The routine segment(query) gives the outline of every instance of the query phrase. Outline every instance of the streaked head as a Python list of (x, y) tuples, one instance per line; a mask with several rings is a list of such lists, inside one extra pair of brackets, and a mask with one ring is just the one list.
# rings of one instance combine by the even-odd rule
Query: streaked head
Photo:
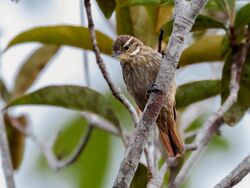
[(134, 37), (129, 35), (120, 35), (116, 40), (113, 45), (113, 56), (118, 57), (122, 59), (127, 59), (131, 58), (136, 55), (137, 55), (140, 50), (140, 49), (143, 44), (143, 43)]

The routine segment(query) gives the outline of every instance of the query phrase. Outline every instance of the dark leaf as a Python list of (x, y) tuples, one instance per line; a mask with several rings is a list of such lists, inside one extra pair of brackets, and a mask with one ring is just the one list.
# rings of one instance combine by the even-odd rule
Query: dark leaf
[[(196, 19), (194, 25), (192, 27), (191, 31), (202, 31), (208, 29), (226, 29), (226, 28), (225, 24), (219, 21), (207, 16), (203, 15), (199, 15)], [(172, 32), (173, 24), (173, 19), (169, 21), (168, 21), (163, 28), (165, 32), (164, 34), (168, 36), (170, 36), (171, 32)]]
[(18, 118), (10, 117), (5, 114), (4, 117), (4, 122), (6, 126), (7, 135), (9, 144), (12, 163), (14, 169), (17, 170), (21, 164), (23, 158), (25, 146), (25, 136), (21, 133), (15, 128), (14, 128), (12, 124), (11, 119), (18, 122), (20, 127), (21, 126), (23, 127), (21, 128), (26, 128), (26, 117), (24, 116), (16, 117)]
[(116, 1), (114, 0), (96, 0), (98, 4), (98, 5), (102, 11), (104, 15), (106, 18), (110, 18), (115, 9), (116, 5)]
[(220, 80), (202, 80), (204, 81), (199, 81), (193, 82), (179, 86), (177, 90), (176, 99), (176, 107), (178, 108), (182, 108), (187, 106), (195, 102), (197, 102), (208, 98), (219, 94), (220, 92), (220, 84), (221, 84)]
[[(32, 42), (39, 42), (44, 44), (55, 45), (67, 45), (73, 47), (75, 47), (87, 50), (92, 50), (92, 43), (91, 43), (88, 29), (84, 27), (73, 26), (69, 26), (66, 25), (62, 26), (57, 26), (39, 27), (23, 32), (10, 41), (6, 49), (6, 50), (15, 45), (23, 43)], [(104, 34), (98, 31), (96, 31), (97, 42), (101, 52), (110, 55), (112, 52), (112, 39), (107, 36)]]
[(214, 35), (210, 35), (212, 36), (205, 36), (196, 41), (190, 46), (184, 50), (181, 56), (179, 63), (180, 66), (183, 66), (196, 63), (207, 62), (211, 62), (218, 61), (222, 60), (223, 57), (221, 53), (222, 49), (222, 45), (223, 37), (225, 36)]
[(160, 0), (124, 0), (123, 3), (122, 3), (118, 6), (123, 7), (133, 6), (144, 5), (157, 5), (162, 1)]
[(11, 94), (8, 90), (5, 84), (1, 78), (0, 80), (0, 93), (1, 99), (5, 101), (5, 102), (9, 101), (10, 97), (11, 99)]
[(44, 68), (46, 65), (57, 52), (60, 47), (58, 46), (48, 45), (46, 45), (38, 49), (26, 60), (18, 73), (15, 81), (14, 92), (13, 96), (17, 96), (24, 93), (29, 87), (33, 84), (37, 77)]
[(146, 166), (140, 163), (139, 164), (139, 165), (136, 172), (134, 177), (131, 183), (130, 188), (143, 188), (147, 187), (147, 183), (148, 179), (147, 176), (148, 178), (147, 173), (148, 171)]
[(234, 26), (237, 30), (238, 29), (242, 26), (249, 24), (250, 24), (250, 3), (247, 4), (239, 10), (237, 14), (236, 15)]
[[(250, 90), (250, 57), (248, 57), (243, 67), (243, 70), (241, 75), (240, 84), (240, 89), (238, 93), (238, 97), (237, 102), (233, 106), (223, 117), (226, 123), (230, 125), (231, 126), (235, 125), (239, 121), (240, 121), (243, 116), (248, 108), (250, 107), (250, 100), (249, 96)], [(225, 101), (229, 94), (229, 88), (231, 71), (232, 57), (231, 53), (227, 58), (226, 62), (223, 69), (222, 82), (221, 81), (222, 91), (221, 95), (222, 99), (222, 103)]]
[(101, 116), (111, 122), (115, 125), (119, 125), (119, 121), (111, 107), (108, 99), (99, 93), (91, 89), (86, 87), (74, 86), (66, 85), (68, 86), (50, 86), (46, 87), (25, 95), (13, 100), (8, 104), (7, 108), (14, 106), (23, 105), (48, 105), (66, 108), (69, 109), (83, 111), (89, 111)]

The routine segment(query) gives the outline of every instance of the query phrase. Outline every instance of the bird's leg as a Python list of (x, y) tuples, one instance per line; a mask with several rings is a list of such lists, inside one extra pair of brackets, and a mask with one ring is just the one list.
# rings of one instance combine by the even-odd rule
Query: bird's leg
[(160, 93), (161, 95), (162, 91), (163, 90), (158, 89), (156, 84), (154, 84), (147, 90), (146, 94), (146, 98), (147, 100), (152, 92), (155, 93)]

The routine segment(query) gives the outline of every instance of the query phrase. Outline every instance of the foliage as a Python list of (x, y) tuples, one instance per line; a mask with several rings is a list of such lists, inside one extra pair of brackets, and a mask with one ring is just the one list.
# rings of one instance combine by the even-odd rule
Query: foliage
[[(24, 61), (14, 81), (14, 88), (10, 91), (5, 84), (4, 78), (0, 78), (0, 87), (1, 99), (6, 105), (6, 109), (14, 106), (33, 105), (47, 105), (79, 111), (87, 111), (92, 112), (112, 123), (116, 128), (121, 126), (131, 130), (132, 121), (127, 110), (112, 97), (86, 87), (62, 85), (58, 86), (48, 86), (32, 92), (26, 92), (36, 81), (38, 77), (43, 76), (44, 68), (53, 63), (53, 59), (60, 55), (60, 47), (65, 46), (86, 50), (93, 50), (88, 29), (84, 27), (68, 25), (57, 25), (32, 28), (19, 34), (11, 40), (5, 49), (5, 53), (15, 46), (33, 42), (41, 43), (41, 47), (32, 52)], [(176, 106), (179, 111), (189, 107), (187, 106), (220, 94), (223, 103), (229, 93), (229, 85), (233, 51), (230, 45), (230, 33), (233, 29), (236, 34), (236, 41), (240, 44), (245, 43), (245, 34), (250, 23), (250, 4), (248, 3), (237, 11), (237, 3), (233, 0), (210, 0), (203, 11), (196, 20), (192, 28), (190, 36), (191, 42), (183, 52), (179, 63), (181, 67), (202, 63), (221, 62), (223, 67), (221, 80), (201, 80), (184, 84), (178, 87), (176, 97)], [(164, 31), (163, 45), (166, 46), (173, 27), (173, 14), (174, 6), (172, 0), (96, 0), (97, 4), (105, 18), (112, 22), (111, 18), (114, 14), (115, 31), (117, 35), (126, 34), (132, 35), (156, 50), (160, 29)], [(76, 163), (68, 170), (74, 174), (75, 181), (78, 187), (102, 187), (108, 165), (111, 161), (109, 157), (110, 145), (110, 136), (106, 133), (96, 130), (87, 148)], [(236, 125), (242, 118), (250, 105), (249, 95), (250, 91), (250, 54), (248, 54), (240, 80), (240, 88), (237, 102), (223, 117), (226, 123), (230, 125)], [(82, 125), (87, 125), (83, 119), (76, 118), (71, 122), (67, 123), (56, 143), (55, 149), (56, 153), (64, 155), (70, 153), (75, 146), (83, 131)], [(11, 124), (8, 118), (14, 118), (21, 122), (26, 128), (26, 116), (12, 117), (5, 110), (5, 122), (7, 126), (13, 164), (16, 170), (22, 161), (25, 139)], [(100, 31), (96, 31), (97, 41), (101, 54), (111, 55), (113, 39)], [(131, 187), (145, 187), (147, 182), (147, 167), (140, 163), (133, 181)], [(207, 116), (202, 114), (185, 127), (184, 134), (199, 130)], [(216, 135), (211, 146), (227, 149), (228, 145), (227, 141)], [(191, 144), (193, 137), (185, 141)]]

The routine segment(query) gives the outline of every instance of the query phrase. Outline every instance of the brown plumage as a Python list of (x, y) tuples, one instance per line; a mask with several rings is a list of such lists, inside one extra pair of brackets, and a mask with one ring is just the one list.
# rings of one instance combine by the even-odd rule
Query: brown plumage
[[(120, 35), (116, 40), (113, 45), (113, 50), (114, 56), (120, 57), (124, 80), (127, 87), (128, 91), (133, 98), (140, 109), (143, 110), (146, 104), (147, 100), (146, 93), (151, 87), (154, 83), (162, 60), (161, 54), (155, 50), (145, 45), (140, 41), (134, 37), (127, 35)], [(184, 150), (183, 143), (177, 129), (175, 120), (176, 116), (175, 111), (175, 97), (176, 85), (174, 80), (171, 85), (170, 90), (168, 93), (167, 99), (158, 117), (157, 122), (158, 128), (159, 126), (160, 137), (165, 148), (167, 152), (170, 157), (175, 157), (182, 154), (183, 150)]]

